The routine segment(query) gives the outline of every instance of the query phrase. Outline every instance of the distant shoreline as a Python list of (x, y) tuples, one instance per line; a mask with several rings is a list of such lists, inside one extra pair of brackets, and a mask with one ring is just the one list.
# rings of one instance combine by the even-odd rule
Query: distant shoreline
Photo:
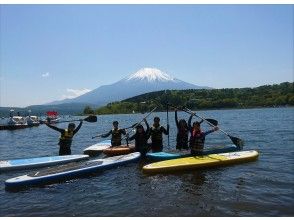
[[(280, 106), (276, 107), (257, 107), (239, 108), (227, 108), (209, 109), (201, 109), (195, 110), (191, 109), (192, 111), (197, 112), (201, 111), (201, 112), (205, 111), (209, 111), (213, 110), (217, 111), (226, 110), (238, 110), (261, 109), (281, 108), (294, 108), (294, 106)], [(93, 114), (98, 116), (101, 115), (125, 115), (140, 114), (140, 112), (137, 112), (133, 113), (117, 113), (99, 114)], [(154, 111), (154, 113), (166, 113), (166, 111)], [(86, 116), (91, 114), (80, 114), (77, 116)], [(173, 110), (169, 110), (169, 112), (176, 112)], [(146, 112), (142, 114), (149, 113), (147, 112)], [(181, 110), (178, 111), (181, 112)]]

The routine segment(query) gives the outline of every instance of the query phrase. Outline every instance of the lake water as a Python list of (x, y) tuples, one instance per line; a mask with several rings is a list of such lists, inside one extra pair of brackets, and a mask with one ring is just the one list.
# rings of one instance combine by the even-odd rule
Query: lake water
[[(143, 174), (141, 169), (146, 161), (130, 164), (113, 169), (98, 173), (89, 177), (67, 181), (63, 183), (31, 188), (15, 192), (5, 190), (4, 181), (9, 178), (22, 175), (28, 171), (15, 171), (0, 174), (0, 216), (294, 216), (294, 108), (269, 108), (260, 109), (199, 111), (199, 114), (207, 118), (213, 118), (219, 120), (219, 126), (230, 134), (241, 138), (245, 140), (244, 150), (258, 150), (260, 154), (258, 161), (243, 164), (171, 174), (162, 174), (150, 176)], [(43, 125), (38, 127), (12, 131), (0, 131), (0, 159), (24, 158), (40, 156), (57, 155), (59, 133)], [(130, 115), (114, 115), (98, 116), (97, 123), (84, 123), (82, 127), (73, 140), (72, 149), (72, 154), (81, 154), (83, 149), (99, 141), (91, 139), (92, 135), (109, 131), (113, 120), (118, 120), (121, 127), (129, 126), (142, 118), (143, 114), (132, 114)], [(231, 144), (231, 140), (220, 132), (216, 132), (206, 137), (206, 146)], [(165, 144), (165, 151), (172, 150), (175, 145), (176, 132), (174, 118), (174, 113), (169, 113), (169, 119), (171, 128), (170, 141), (170, 148)], [(155, 114), (161, 118), (161, 124), (166, 126), (166, 113), (154, 113), (147, 119), (150, 125)], [(179, 117), (188, 119), (189, 115), (180, 112)], [(60, 128), (68, 124), (59, 124)], [(204, 131), (210, 127), (203, 126)], [(163, 143), (167, 143), (166, 136)]]

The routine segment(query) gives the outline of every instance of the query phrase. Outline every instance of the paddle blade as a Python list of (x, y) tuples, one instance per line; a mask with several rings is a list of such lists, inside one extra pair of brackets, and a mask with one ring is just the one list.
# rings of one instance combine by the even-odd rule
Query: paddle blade
[(244, 141), (242, 139), (235, 137), (234, 137), (230, 135), (228, 135), (231, 140), (234, 144), (236, 146), (242, 149), (244, 145)]
[(84, 121), (91, 122), (97, 122), (97, 116), (93, 115), (88, 116), (87, 118), (83, 119)]
[(204, 119), (206, 120), (215, 126), (217, 126), (218, 125), (218, 121), (214, 119), (206, 118), (208, 119)]

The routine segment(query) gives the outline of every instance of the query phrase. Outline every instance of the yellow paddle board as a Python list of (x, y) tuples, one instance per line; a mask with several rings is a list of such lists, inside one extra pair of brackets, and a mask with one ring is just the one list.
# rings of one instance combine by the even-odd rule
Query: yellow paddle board
[(259, 154), (254, 149), (250, 151), (244, 151), (225, 153), (205, 155), (206, 156), (195, 156), (183, 158), (169, 160), (148, 164), (143, 167), (143, 172), (145, 173), (152, 174), (156, 173), (169, 172), (183, 170), (187, 170), (201, 168), (217, 166), (222, 166), (226, 165), (252, 161), (257, 159)]

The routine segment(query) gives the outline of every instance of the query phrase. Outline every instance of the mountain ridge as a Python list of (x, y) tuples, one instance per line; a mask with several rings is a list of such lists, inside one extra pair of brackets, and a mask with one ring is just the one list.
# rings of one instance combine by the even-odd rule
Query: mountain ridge
[(59, 101), (55, 101), (47, 104), (79, 103), (88, 103), (96, 105), (102, 105), (106, 104), (110, 102), (119, 101), (135, 96), (150, 92), (171, 89), (181, 90), (184, 89), (211, 89), (210, 87), (204, 86), (199, 86), (189, 83), (183, 81), (173, 77), (162, 71), (158, 69), (154, 68), (142, 68), (136, 72), (112, 84), (106, 85), (101, 86), (89, 92), (75, 98), (71, 99), (67, 99)]

